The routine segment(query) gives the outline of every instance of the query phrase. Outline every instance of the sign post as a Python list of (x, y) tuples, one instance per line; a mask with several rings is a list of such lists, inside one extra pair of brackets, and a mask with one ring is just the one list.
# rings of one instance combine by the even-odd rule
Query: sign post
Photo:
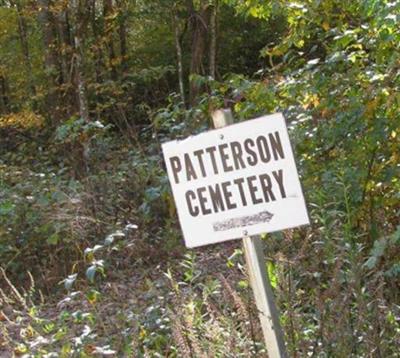
[(180, 140), (163, 143), (162, 148), (182, 230), (187, 247), (194, 247), (242, 238), (250, 282), (253, 290), (268, 354), (272, 358), (287, 358), (282, 330), (279, 323), (279, 317), (266, 271), (261, 239), (257, 235), (308, 224), (309, 219), (287, 131), (285, 120), (281, 114), (274, 114), (235, 124), (230, 110), (218, 110), (213, 113), (213, 121), (216, 129)]
[[(270, 358), (283, 358), (287, 357), (282, 329), (279, 320), (279, 315), (274, 300), (273, 292), (265, 268), (265, 261), (263, 251), (262, 242), (259, 236), (253, 236), (251, 237), (245, 237), (242, 239), (247, 268), (250, 282), (254, 295), (265, 342), (266, 347)], [(234, 120), (231, 111), (228, 109), (215, 111), (212, 116), (215, 128), (220, 128), (228, 125), (233, 124)]]

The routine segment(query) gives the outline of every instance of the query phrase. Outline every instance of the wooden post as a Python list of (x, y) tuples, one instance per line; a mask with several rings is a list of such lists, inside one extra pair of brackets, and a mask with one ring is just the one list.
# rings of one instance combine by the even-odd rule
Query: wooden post
[[(262, 242), (258, 235), (253, 237), (243, 237), (243, 245), (249, 278), (253, 291), (266, 346), (269, 358), (286, 358), (287, 356), (284, 341), (283, 333), (280, 325), (278, 312), (274, 300), (273, 293), (266, 270)], [(229, 109), (217, 110), (212, 113), (213, 123), (215, 128), (220, 128), (231, 124), (234, 122), (231, 110)]]

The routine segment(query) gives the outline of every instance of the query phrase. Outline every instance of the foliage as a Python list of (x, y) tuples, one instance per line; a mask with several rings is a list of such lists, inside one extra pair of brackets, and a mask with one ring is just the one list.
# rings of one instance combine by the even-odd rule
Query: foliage
[[(309, 227), (273, 234), (266, 238), (267, 256), (266, 268), (274, 288), (290, 356), (347, 357), (395, 357), (400, 344), (399, 267), (400, 242), (399, 83), (400, 4), (386, 1), (221, 1), (186, 1), (86, 1), (87, 8), (75, 9), (70, 1), (36, 8), (32, 2), (1, 2), (0, 9), (0, 277), (0, 355), (87, 357), (96, 356), (219, 356), (265, 356), (265, 352), (240, 249), (236, 242), (187, 252), (184, 248), (161, 154), (161, 143), (171, 139), (180, 139), (212, 128), (210, 113), (216, 108), (231, 107), (238, 122), (280, 110), (285, 114), (312, 223)], [(197, 24), (209, 25), (213, 13), (217, 19), (217, 75), (210, 75), (212, 30), (200, 42)], [(200, 71), (190, 73), (195, 52), (203, 45)], [(189, 84), (201, 90), (191, 105), (184, 98)], [(179, 84), (179, 60), (182, 67), (183, 96)], [(88, 117), (81, 114), (85, 99), (88, 105)], [(175, 49), (181, 47), (181, 60)]]
[[(7, 288), (11, 288), (11, 294), (7, 296), (0, 290), (0, 303), (3, 315), (0, 321), (0, 328), (4, 336), (3, 347), (13, 347), (14, 353), (44, 356), (76, 357), (107, 356), (151, 356), (166, 355), (174, 357), (191, 355), (204, 356), (210, 355), (225, 356), (232, 354), (236, 356), (248, 356), (256, 354), (261, 357), (265, 356), (265, 350), (259, 342), (260, 338), (258, 324), (254, 312), (247, 303), (249, 293), (248, 289), (236, 288), (232, 281), (238, 277), (239, 271), (221, 267), (219, 279), (206, 271), (212, 269), (211, 263), (199, 263), (194, 254), (189, 254), (181, 261), (170, 262), (180, 271), (174, 272), (171, 266), (162, 272), (159, 267), (150, 267), (137, 276), (126, 271), (125, 283), (101, 284), (92, 282), (93, 286), (77, 291), (68, 286), (69, 292), (51, 313), (51, 320), (44, 304), (34, 304), (38, 293), (33, 279), (27, 292), (20, 292), (2, 271)], [(124, 229), (125, 235), (117, 232), (107, 237), (102, 248), (96, 247), (86, 251), (88, 255), (98, 255), (102, 251), (109, 264), (113, 261), (112, 253), (116, 244), (124, 254), (134, 252), (130, 247), (128, 233), (136, 227), (132, 225)], [(112, 236), (119, 239), (119, 243), (115, 242), (109, 243)], [(227, 271), (229, 280), (221, 274), (222, 271)], [(213, 264), (221, 264), (215, 256)], [(76, 275), (65, 280), (75, 281)], [(144, 280), (138, 278), (145, 273)], [(241, 323), (236, 323), (239, 316)], [(123, 296), (124, 300), (118, 300)]]
[(22, 112), (5, 115), (0, 118), (0, 129), (4, 129), (9, 127), (23, 130), (32, 129), (40, 129), (44, 124), (44, 120), (41, 116), (31, 112), (27, 111), (22, 111)]

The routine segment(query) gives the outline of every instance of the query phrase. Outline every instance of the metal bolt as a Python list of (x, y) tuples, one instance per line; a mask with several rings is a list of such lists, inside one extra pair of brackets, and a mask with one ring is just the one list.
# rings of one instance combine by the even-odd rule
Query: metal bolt
[(248, 235), (248, 231), (246, 230), (244, 230), (243, 233), (244, 236), (247, 236)]
[(224, 140), (224, 135), (222, 133), (220, 136), (221, 141), (223, 138)]

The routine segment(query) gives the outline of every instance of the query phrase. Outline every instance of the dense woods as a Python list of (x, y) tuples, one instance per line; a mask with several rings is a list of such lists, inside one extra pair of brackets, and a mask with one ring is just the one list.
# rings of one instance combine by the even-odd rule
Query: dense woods
[(161, 143), (212, 129), (211, 113), (217, 108), (231, 108), (237, 122), (272, 113), (282, 112), (286, 118), (312, 225), (263, 236), (267, 270), (275, 295), (290, 357), (398, 357), (400, 344), (400, 32), (400, 2), (382, 0), (324, 1), (195, 0), (0, 0), (0, 357), (267, 357), (239, 240), (192, 250), (185, 249), (161, 152)]

